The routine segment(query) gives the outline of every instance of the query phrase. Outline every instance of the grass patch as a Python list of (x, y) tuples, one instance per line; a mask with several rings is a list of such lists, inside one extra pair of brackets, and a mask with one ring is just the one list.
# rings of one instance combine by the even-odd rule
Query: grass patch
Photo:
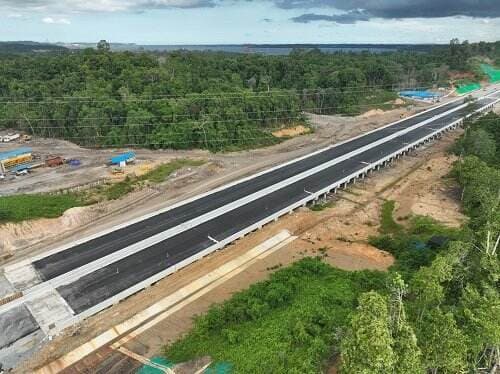
[(174, 172), (184, 167), (188, 167), (190, 166), (195, 167), (203, 165), (206, 162), (202, 160), (178, 159), (165, 164), (162, 164), (140, 177), (137, 179), (141, 180), (147, 180), (153, 183), (160, 183), (164, 181), (169, 176)]
[(334, 206), (334, 201), (325, 201), (327, 202), (316, 203), (310, 206), (309, 209), (312, 211), (322, 211), (328, 208), (330, 208)]
[(360, 113), (375, 109), (380, 109), (385, 111), (393, 109), (398, 106), (391, 102), (395, 100), (399, 97), (396, 92), (384, 90), (372, 90), (369, 95), (364, 96), (361, 100), (359, 106), (360, 108), (359, 113)]
[(123, 181), (115, 183), (109, 186), (102, 191), (105, 197), (109, 200), (115, 200), (120, 198), (133, 191), (137, 182), (137, 180), (127, 176)]
[(246, 290), (236, 294), (229, 300), (222, 304), (213, 306), (205, 315), (197, 318), (191, 332), (164, 350), (165, 357), (176, 362), (181, 362), (209, 354), (215, 362), (227, 362), (233, 365), (234, 373), (292, 373), (319, 372), (321, 368), (339, 342), (339, 333), (347, 323), (349, 314), (355, 306), (358, 296), (364, 291), (384, 288), (386, 274), (379, 272), (349, 272), (336, 269), (316, 258), (306, 258), (286, 268), (279, 270), (271, 275), (270, 280), (255, 284)]
[(139, 177), (134, 177), (128, 176), (122, 181), (111, 185), (102, 191), (105, 197), (109, 200), (116, 200), (128, 194), (144, 182), (148, 182), (156, 184), (164, 182), (172, 173), (184, 167), (192, 166), (193, 167), (200, 166), (206, 162), (202, 160), (178, 159), (168, 163), (162, 164), (143, 175)]
[(403, 226), (394, 221), (393, 214), (395, 206), (395, 202), (391, 200), (388, 200), (383, 203), (382, 207), (381, 216), (381, 223), (379, 231), (383, 234), (389, 234), (396, 233), (400, 232), (403, 228)]
[(369, 243), (374, 246), (390, 253), (395, 257), (396, 261), (390, 270), (400, 272), (405, 278), (410, 279), (412, 274), (421, 267), (429, 265), (438, 253), (447, 246), (434, 248), (429, 246), (428, 242), (432, 237), (439, 236), (448, 238), (450, 241), (455, 240), (464, 240), (467, 232), (463, 230), (447, 227), (441, 224), (429, 217), (417, 216), (411, 217), (407, 228), (402, 228), (396, 232), (389, 234), (383, 234), (369, 239)]
[(52, 195), (46, 194), (29, 194), (0, 197), (0, 222), (18, 222), (26, 220), (41, 218), (55, 218), (60, 216), (68, 209), (79, 206), (86, 205), (87, 203), (82, 195), (69, 193), (69, 194)]

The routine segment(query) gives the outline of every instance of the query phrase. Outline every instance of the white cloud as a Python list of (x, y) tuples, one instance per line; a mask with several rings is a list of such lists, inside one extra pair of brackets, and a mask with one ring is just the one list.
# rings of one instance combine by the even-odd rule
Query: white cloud
[(60, 18), (46, 17), (42, 19), (42, 23), (43, 22), (47, 24), (53, 24), (70, 25), (71, 23), (71, 21), (69, 19), (65, 18)]
[(214, 7), (219, 0), (0, 0), (0, 9), (7, 9), (14, 13), (18, 11), (33, 11), (59, 13), (103, 12), (138, 11), (149, 9), (172, 8), (191, 8)]

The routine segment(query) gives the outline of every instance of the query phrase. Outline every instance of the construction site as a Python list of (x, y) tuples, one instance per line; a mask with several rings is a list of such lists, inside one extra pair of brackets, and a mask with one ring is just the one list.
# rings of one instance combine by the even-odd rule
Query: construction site
[[(498, 24), (490, 4), (459, 4), (451, 9), (424, 2), (416, 8), (401, 0), (358, 8), (348, 2), (313, 6), (298, 1), (232, 2), (205, 0), (166, 2), (59, 2), (39, 0), (24, 4), (3, 4), (6, 38), (44, 38), (63, 42), (0, 42), (0, 374), (270, 374), (495, 373), (499, 371), (500, 301), (498, 286), (500, 151), (500, 42), (489, 40)], [(331, 38), (367, 40), (374, 44), (321, 44)], [(465, 21), (468, 26), (463, 42), (453, 35)], [(212, 44), (229, 41), (245, 43), (264, 38), (272, 44)], [(102, 39), (103, 32), (123, 37), (123, 44)], [(155, 44), (169, 38), (177, 45)], [(276, 44), (289, 39), (297, 44)], [(134, 44), (141, 36), (147, 44)]]
[[(374, 269), (383, 271), (394, 263), (392, 255), (367, 244), (368, 237), (378, 232), (381, 207), (387, 199), (399, 201), (395, 214), (401, 220), (413, 214), (431, 216), (455, 227), (464, 221), (454, 194), (446, 185), (429, 183), (447, 175), (454, 160), (445, 150), (461, 133), (455, 132), (445, 136), (438, 146), (426, 147), (381, 172), (360, 181), (340, 194), (325, 194), (316, 204), (327, 207), (319, 212), (305, 207), (230, 245), (230, 249), (214, 253), (158, 282), (154, 286), (134, 295), (106, 310), (54, 335), (49, 335), (49, 342), (45, 341), (44, 335), (34, 334), (23, 349), (25, 355), (41, 348), (40, 352), (17, 368), (18, 372), (38, 370), (42, 373), (59, 372), (59, 366), (69, 373), (94, 372), (122, 373), (156, 369), (163, 372), (186, 373), (202, 372), (213, 362), (209, 356), (174, 366), (162, 359), (161, 350), (166, 341), (176, 340), (192, 326), (192, 318), (197, 314), (205, 312), (214, 301), (222, 301), (233, 293), (269, 276), (273, 271), (305, 257), (322, 255), (329, 264), (348, 270)], [(7, 173), (30, 164), (28, 175), (17, 175), (7, 183), (45, 177), (46, 172), (56, 172), (63, 181), (73, 172), (76, 181), (88, 176), (90, 171), (97, 171), (94, 177), (121, 180), (131, 173), (140, 173), (140, 165), (166, 162), (182, 157), (203, 158), (208, 162), (191, 170), (181, 170), (157, 188), (136, 191), (117, 201), (68, 211), (63, 217), (0, 226), (0, 230), (4, 243), (6, 269), (17, 261), (45, 255), (46, 249), (56, 243), (60, 245), (118, 226), (186, 198), (186, 193), (198, 194), (279, 163), (320, 149), (334, 138), (339, 142), (365, 132), (412, 115), (412, 111), (406, 108), (385, 112), (376, 111), (352, 118), (314, 115), (308, 117), (314, 129), (313, 134), (304, 134), (301, 129), (292, 129), (298, 136), (274, 147), (242, 153), (215, 155), (202, 151), (174, 152), (87, 150), (58, 140), (30, 139), (30, 147), (9, 145), (10, 150), (2, 153), (2, 164)], [(10, 303), (20, 295), (8, 286), (9, 270), (2, 278), (2, 303)], [(55, 186), (41, 184), (29, 192), (53, 191)], [(426, 106), (422, 103), (411, 110), (421, 110)], [(68, 189), (81, 185), (68, 183)], [(109, 331), (128, 331), (125, 335)], [(70, 160), (79, 160), (71, 166)]]

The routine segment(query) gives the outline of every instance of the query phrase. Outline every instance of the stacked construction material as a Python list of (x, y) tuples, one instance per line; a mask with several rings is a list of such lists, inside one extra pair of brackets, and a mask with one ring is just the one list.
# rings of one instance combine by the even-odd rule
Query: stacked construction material
[(29, 164), (33, 159), (32, 152), (32, 148), (23, 147), (19, 148), (9, 151), (0, 153), (0, 173), (6, 173), (7, 171), (24, 164)]

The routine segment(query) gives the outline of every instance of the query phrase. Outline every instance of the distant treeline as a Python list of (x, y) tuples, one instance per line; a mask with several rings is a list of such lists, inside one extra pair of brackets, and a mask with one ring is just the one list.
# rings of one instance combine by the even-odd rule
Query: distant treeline
[(67, 48), (53, 44), (47, 43), (40, 43), (28, 41), (20, 41), (18, 42), (0, 42), (0, 54), (23, 54), (30, 53), (53, 52), (66, 52), (70, 51)]
[(90, 49), (70, 52), (0, 56), (0, 127), (20, 129), (40, 136), (63, 138), (87, 146), (143, 146), (157, 148), (207, 148), (213, 150), (254, 147), (277, 142), (271, 134), (273, 129), (303, 121), (303, 111), (330, 114), (357, 114), (392, 99), (396, 89), (448, 85), (450, 70), (474, 71), (474, 56), (498, 61), (500, 43), (458, 43), (454, 41), (447, 47), (437, 47), (430, 52), (408, 51), (385, 53), (347, 53), (325, 54), (318, 50), (295, 50), (288, 56), (181, 51), (161, 53), (110, 52), (108, 43), (100, 43), (97, 50)]

